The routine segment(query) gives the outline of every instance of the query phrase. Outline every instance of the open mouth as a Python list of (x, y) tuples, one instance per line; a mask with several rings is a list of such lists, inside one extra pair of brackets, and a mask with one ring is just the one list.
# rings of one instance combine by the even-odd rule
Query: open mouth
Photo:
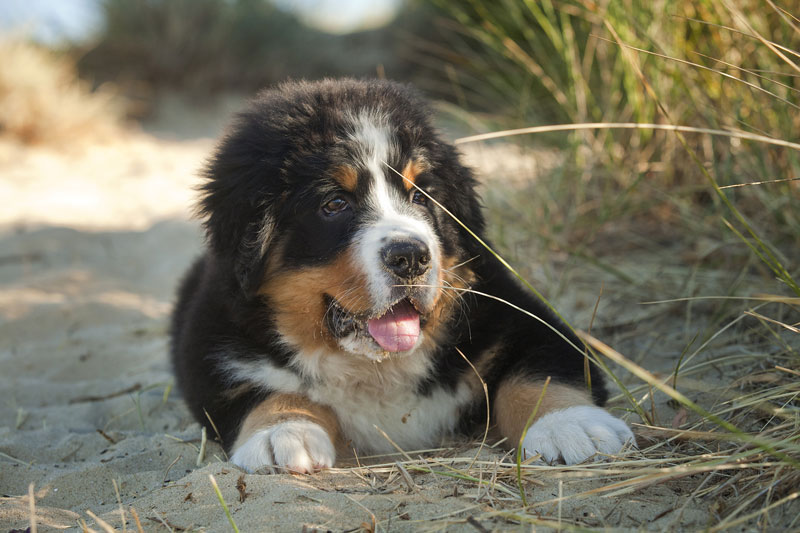
[(354, 333), (358, 336), (369, 337), (383, 350), (387, 352), (402, 352), (412, 350), (416, 345), (426, 321), (425, 316), (420, 312), (412, 299), (404, 298), (396, 302), (386, 310), (378, 315), (362, 314), (354, 314), (347, 311), (331, 296), (325, 295), (327, 308), (326, 319), (328, 327), (335, 337), (341, 338)]

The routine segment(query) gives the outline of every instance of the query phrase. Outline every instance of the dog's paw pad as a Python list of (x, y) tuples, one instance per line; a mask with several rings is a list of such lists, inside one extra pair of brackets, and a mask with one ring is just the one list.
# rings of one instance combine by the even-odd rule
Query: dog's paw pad
[(333, 466), (335, 459), (335, 448), (327, 432), (318, 424), (305, 420), (293, 420), (274, 425), (256, 432), (235, 449), (230, 459), (233, 463), (249, 472), (254, 472), (265, 467), (276, 467), (298, 473), (308, 473)]
[(582, 462), (598, 453), (609, 454), (618, 453), (628, 442), (635, 443), (634, 435), (625, 423), (601, 408), (593, 406), (576, 406), (549, 413), (541, 417), (530, 427), (523, 440), (523, 447), (526, 454), (531, 455), (540, 454), (543, 461), (551, 463), (561, 458), (567, 464), (574, 464)]

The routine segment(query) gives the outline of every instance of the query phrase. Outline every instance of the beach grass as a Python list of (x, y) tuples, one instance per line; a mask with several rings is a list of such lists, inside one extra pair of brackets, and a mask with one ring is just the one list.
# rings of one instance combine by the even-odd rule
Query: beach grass
[[(564, 497), (623, 496), (651, 484), (689, 483), (690, 498), (677, 502), (669, 528), (681, 528), (681, 511), (691, 500), (708, 502), (712, 511), (711, 531), (740, 526), (763, 528), (797, 526), (800, 471), (800, 286), (800, 239), (800, 107), (800, 22), (776, 3), (741, 2), (653, 2), (649, 3), (535, 2), (468, 3), (468, 7), (439, 2), (456, 23), (461, 62), (454, 78), (479, 115), (488, 132), (456, 140), (458, 145), (515, 141), (526, 147), (550, 147), (562, 153), (562, 164), (553, 172), (529, 177), (495, 176), (484, 185), (492, 243), (511, 265), (558, 306), (560, 299), (587, 315), (591, 295), (603, 300), (593, 334), (578, 332), (598, 363), (602, 361), (621, 391), (610, 403), (633, 424), (641, 449), (608, 465), (583, 465), (576, 468), (604, 482), (589, 491)], [(517, 522), (580, 529), (620, 525), (611, 523), (564, 522), (561, 515), (542, 516), (520, 491), (521, 508), (498, 515)], [(587, 292), (586, 302), (569, 304), (577, 289)], [(516, 465), (503, 463), (508, 480)], [(481, 473), (461, 472), (478, 479)]]

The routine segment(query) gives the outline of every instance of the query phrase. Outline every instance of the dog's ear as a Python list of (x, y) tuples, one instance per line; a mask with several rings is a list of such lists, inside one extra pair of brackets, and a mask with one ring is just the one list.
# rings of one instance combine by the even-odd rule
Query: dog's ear
[[(483, 216), (481, 200), (476, 190), (477, 182), (470, 169), (461, 163), (460, 156), (454, 147), (446, 143), (440, 143), (435, 151), (431, 151), (435, 172), (439, 177), (445, 189), (442, 199), (446, 199), (445, 206), (447, 210), (473, 233), (484, 239), (485, 221)], [(479, 255), (485, 252), (483, 248), (472, 235), (461, 227), (457, 222), (450, 220), (450, 216), (440, 212), (438, 216), (445, 220), (442, 224), (442, 231), (455, 230), (455, 234), (449, 235), (454, 245), (457, 241), (459, 247), (469, 251), (470, 255)]]
[[(205, 170), (206, 181), (201, 188), (201, 197), (198, 210), (205, 223), (208, 244), (217, 259), (226, 262), (235, 274), (236, 280), (246, 296), (251, 296), (259, 287), (270, 248), (274, 242), (276, 214), (272, 211), (281, 186), (280, 171), (282, 156), (280, 137), (258, 121), (258, 114), (250, 110), (240, 114), (208, 163)], [(252, 140), (257, 139), (262, 142), (256, 143)]]
[(275, 235), (275, 220), (267, 205), (267, 200), (262, 194), (260, 204), (235, 189), (229, 190), (220, 186), (220, 180), (208, 181), (204, 188), (205, 194), (201, 201), (199, 210), (204, 219), (208, 245), (217, 259), (227, 265), (235, 275), (236, 281), (247, 297), (251, 296), (259, 287), (263, 276), (263, 272)]
[(269, 211), (264, 211), (256, 222), (252, 222), (246, 229), (235, 256), (233, 267), (239, 285), (247, 296), (253, 295), (261, 285), (270, 250), (273, 243), (275, 232), (275, 221)]

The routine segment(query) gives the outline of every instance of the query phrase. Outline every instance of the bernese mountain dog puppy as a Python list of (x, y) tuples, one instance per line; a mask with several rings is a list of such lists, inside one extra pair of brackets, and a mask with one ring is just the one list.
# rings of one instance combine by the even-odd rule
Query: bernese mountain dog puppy
[[(548, 461), (580, 462), (598, 453), (618, 453), (633, 436), (626, 424), (601, 408), (608, 395), (601, 376), (594, 367), (585, 377), (583, 345), (542, 303), (522, 289), (491, 253), (462, 224), (484, 240), (484, 221), (473, 175), (460, 163), (457, 151), (441, 139), (430, 124), (428, 108), (410, 87), (387, 81), (329, 80), (317, 82), (291, 82), (261, 93), (234, 122), (207, 165), (200, 206), (207, 233), (207, 252), (192, 266), (181, 285), (171, 327), (172, 357), (178, 384), (194, 416), (220, 438), (233, 463), (250, 472), (271, 466), (304, 473), (334, 465), (337, 454), (352, 449), (364, 455), (434, 447), (448, 434), (473, 431), (485, 424), (487, 408), (483, 385), (487, 386), (491, 423), (510, 449), (522, 439), (525, 451)], [(523, 437), (526, 424), (541, 397), (535, 420)]]

